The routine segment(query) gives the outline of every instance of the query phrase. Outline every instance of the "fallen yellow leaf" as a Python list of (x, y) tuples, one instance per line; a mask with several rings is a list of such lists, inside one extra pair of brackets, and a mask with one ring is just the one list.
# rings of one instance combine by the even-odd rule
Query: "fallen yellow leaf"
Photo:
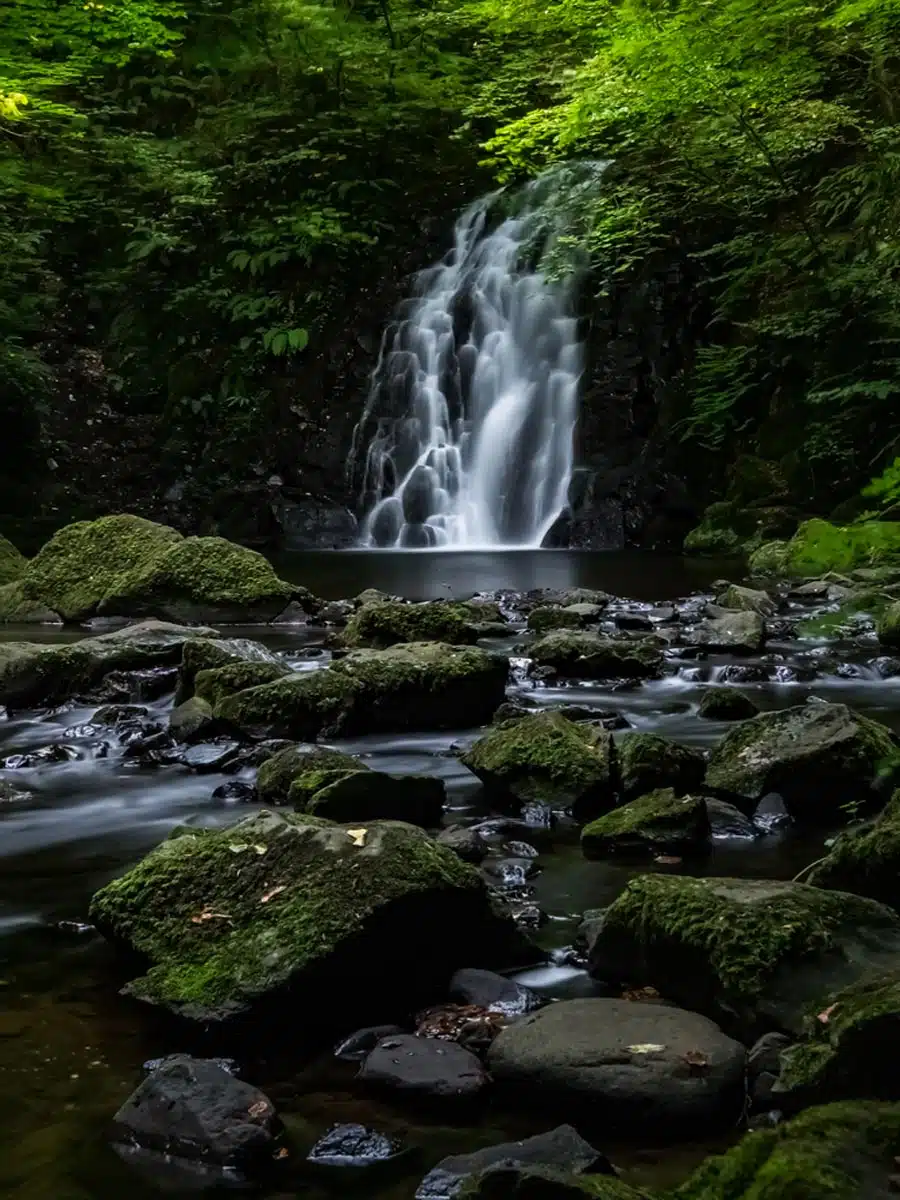
[(650, 1043), (641, 1043), (639, 1044), (629, 1045), (627, 1049), (630, 1053), (637, 1054), (645, 1054), (658, 1053), (664, 1051), (665, 1045)]
[(366, 828), (359, 828), (357, 829), (348, 829), (347, 833), (354, 845), (360, 847), (364, 846), (367, 833), (368, 832)]
[(271, 899), (285, 890), (286, 885), (278, 885), (265, 892), (261, 898), (260, 903), (268, 903)]

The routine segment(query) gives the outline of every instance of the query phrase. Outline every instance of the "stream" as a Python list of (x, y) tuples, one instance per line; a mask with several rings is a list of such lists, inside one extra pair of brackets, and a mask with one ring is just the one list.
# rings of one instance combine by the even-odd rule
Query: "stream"
[[(247, 814), (249, 806), (212, 797), (216, 788), (234, 776), (193, 772), (182, 766), (145, 767), (125, 758), (112, 730), (91, 725), (94, 708), (67, 706), (60, 710), (19, 713), (0, 721), (0, 778), (35, 793), (31, 800), (0, 805), (0, 1194), (15, 1200), (112, 1200), (127, 1192), (134, 1199), (189, 1194), (184, 1179), (142, 1172), (119, 1158), (107, 1141), (108, 1120), (140, 1080), (142, 1062), (185, 1047), (152, 1015), (117, 995), (118, 980), (109, 948), (83, 922), (91, 894), (154, 846), (177, 824), (224, 825)], [(632, 730), (655, 732), (705, 749), (713, 745), (729, 726), (696, 716), (703, 688), (740, 668), (742, 688), (764, 709), (797, 705), (812, 696), (848, 704), (900, 731), (900, 677), (881, 678), (878, 643), (866, 627), (840, 641), (823, 632), (792, 633), (789, 620), (777, 621), (762, 656), (670, 659), (666, 678), (623, 689), (608, 685), (541, 686), (529, 680), (513, 658), (508, 698), (539, 706), (570, 704), (621, 714)], [(277, 563), (280, 572), (328, 599), (352, 596), (372, 586), (413, 599), (464, 597), (497, 589), (586, 586), (606, 589), (631, 613), (693, 595), (698, 606), (710, 598), (712, 580), (736, 574), (734, 565), (636, 553), (505, 552), (359, 553), (293, 555)], [(361, 1184), (358, 1194), (377, 1200), (411, 1200), (418, 1180), (441, 1157), (546, 1129), (547, 1118), (489, 1107), (459, 1126), (364, 1096), (353, 1085), (356, 1067), (325, 1054), (310, 1061), (292, 1060), (289, 1047), (246, 1066), (246, 1076), (272, 1096), (298, 1148), (309, 1146), (334, 1122), (355, 1120), (398, 1133), (421, 1150), (401, 1177)], [(561, 822), (554, 830), (536, 830), (539, 873), (528, 882), (530, 903), (545, 915), (535, 936), (550, 958), (521, 979), (549, 996), (591, 995), (592, 983), (559, 952), (570, 944), (583, 911), (610, 903), (630, 876), (654, 866), (585, 861), (575, 827)], [(447, 825), (486, 812), (481, 786), (451, 752), (479, 735), (471, 732), (373, 736), (334, 744), (384, 771), (439, 775), (448, 787)], [(751, 842), (721, 840), (698, 869), (713, 874), (789, 879), (821, 853), (830, 830), (810, 835), (772, 834)], [(622, 1167), (631, 1183), (662, 1187), (677, 1184), (703, 1156), (728, 1141), (674, 1147), (610, 1145), (602, 1130), (581, 1129)], [(328, 655), (301, 656), (322, 645), (326, 631), (316, 626), (228, 630), (227, 636), (250, 636), (293, 658), (300, 669), (316, 669)], [(305, 1175), (300, 1164), (274, 1187), (252, 1187), (250, 1194), (275, 1200), (347, 1194), (343, 1177), (330, 1192), (328, 1180)], [(33, 641), (73, 641), (85, 631), (6, 627), (0, 637)], [(18, 767), (14, 758), (54, 744), (65, 748), (67, 760)], [(149, 702), (163, 714), (173, 702), (170, 693)], [(377, 981), (361, 980), (353, 986), (377, 987)], [(821, 611), (806, 604), (795, 615)], [(489, 643), (509, 652), (509, 640)]]

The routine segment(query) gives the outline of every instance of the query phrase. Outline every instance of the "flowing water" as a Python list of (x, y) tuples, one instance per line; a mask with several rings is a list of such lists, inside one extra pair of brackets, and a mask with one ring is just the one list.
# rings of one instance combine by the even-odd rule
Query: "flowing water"
[[(184, 1037), (116, 993), (121, 980), (107, 945), (82, 923), (93, 891), (134, 862), (178, 824), (218, 825), (239, 819), (248, 807), (212, 798), (226, 776), (167, 765), (150, 770), (124, 758), (111, 731), (91, 725), (94, 707), (64, 706), (59, 710), (21, 713), (0, 721), (0, 761), (50, 744), (68, 747), (68, 761), (0, 770), (0, 778), (33, 792), (30, 800), (3, 804), (0, 817), (0, 1195), (15, 1200), (141, 1200), (188, 1193), (184, 1181), (139, 1173), (116, 1156), (107, 1140), (109, 1118), (140, 1080), (143, 1060), (187, 1047)], [(252, 1191), (261, 1197), (346, 1195), (346, 1184), (307, 1176), (301, 1155), (332, 1123), (354, 1120), (401, 1134), (420, 1151), (401, 1178), (364, 1184), (358, 1194), (373, 1200), (411, 1200), (418, 1179), (441, 1157), (548, 1128), (546, 1117), (489, 1105), (477, 1114), (431, 1116), (368, 1097), (354, 1085), (355, 1066), (331, 1060), (327, 1052), (313, 1059), (298, 1057), (294, 1044), (277, 1045), (268, 1057), (244, 1063), (249, 1079), (265, 1088), (283, 1114), (299, 1154), (279, 1178)], [(573, 555), (561, 552), (541, 555), (382, 555), (370, 553), (298, 556), (281, 570), (321, 594), (347, 597), (370, 585), (413, 596), (464, 595), (485, 587), (590, 584), (631, 599), (623, 606), (633, 613), (691, 591), (707, 591), (721, 564), (698, 565), (646, 555)], [(812, 633), (773, 635), (763, 654), (740, 664), (757, 670), (745, 689), (765, 708), (795, 704), (812, 695), (845, 702), (899, 728), (900, 684), (872, 667), (880, 649), (869, 631), (839, 643)], [(697, 719), (698, 699), (734, 660), (712, 656), (704, 661), (672, 659), (665, 678), (625, 690), (607, 684), (535, 685), (514, 658), (509, 694), (536, 706), (569, 703), (621, 714), (633, 729), (654, 731), (708, 748), (727, 726)], [(546, 919), (536, 935), (550, 955), (569, 944), (583, 910), (607, 904), (641, 865), (585, 861), (578, 848), (577, 831), (562, 822), (555, 830), (535, 829), (539, 874), (527, 884)], [(378, 768), (398, 773), (430, 772), (445, 780), (449, 801), (447, 824), (488, 812), (480, 785), (450, 750), (478, 736), (475, 730), (454, 734), (398, 734), (357, 739), (341, 745)], [(749, 842), (717, 842), (702, 870), (716, 874), (789, 878), (822, 852), (824, 833), (801, 837), (786, 833)], [(604, 1130), (581, 1130), (615, 1158), (636, 1185), (676, 1184), (711, 1146), (700, 1129), (695, 1145), (673, 1149), (611, 1145)], [(310, 670), (326, 660), (323, 629), (243, 630), (285, 653), (296, 667)], [(591, 993), (585, 974), (553, 957), (526, 979), (552, 996)], [(31, 628), (2, 636), (71, 640), (78, 632), (48, 633)], [(347, 981), (377, 997), (378, 979)], [(150, 705), (163, 717), (172, 699), (165, 694)], [(299, 1013), (297, 1045), (310, 1035)]]
[(571, 306), (574, 274), (565, 282), (551, 282), (535, 267), (536, 245), (554, 237), (542, 200), (546, 190), (538, 180), (520, 195), (518, 211), (498, 221), (494, 215), (499, 197), (491, 195), (467, 208), (456, 224), (453, 247), (442, 262), (419, 275), (418, 290), (386, 332), (365, 413), (356, 433), (353, 460), (359, 457), (365, 444), (361, 504), (366, 513), (361, 532), (362, 545), (396, 548), (538, 546), (565, 504), (572, 465), (572, 443), (582, 354)]

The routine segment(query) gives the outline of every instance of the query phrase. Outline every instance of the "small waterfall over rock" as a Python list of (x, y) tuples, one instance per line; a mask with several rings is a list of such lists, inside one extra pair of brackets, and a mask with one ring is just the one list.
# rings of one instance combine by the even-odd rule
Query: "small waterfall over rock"
[(407, 301), (385, 335), (365, 412), (356, 430), (353, 462), (363, 470), (361, 544), (383, 548), (538, 546), (565, 504), (572, 466), (573, 438), (582, 352), (572, 311), (574, 273), (564, 282), (550, 281), (535, 265), (558, 233), (542, 201), (546, 192), (540, 179), (520, 193), (515, 212), (497, 217), (498, 193), (475, 203), (457, 220), (453, 247), (441, 262), (420, 274), (416, 297)]

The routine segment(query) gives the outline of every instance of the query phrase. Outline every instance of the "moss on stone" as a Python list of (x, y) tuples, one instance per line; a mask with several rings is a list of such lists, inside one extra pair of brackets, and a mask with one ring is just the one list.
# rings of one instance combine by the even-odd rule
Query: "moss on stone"
[(614, 804), (614, 785), (612, 767), (612, 739), (607, 731), (587, 725), (575, 724), (556, 712), (544, 712), (504, 722), (491, 729), (464, 753), (461, 760), (492, 792), (522, 802), (534, 801), (555, 806), (571, 806), (580, 817), (602, 812)]
[(762, 577), (778, 577), (784, 574), (788, 553), (788, 542), (783, 540), (766, 541), (750, 554), (748, 565), (748, 569), (751, 575)]
[(549, 633), (532, 644), (526, 651), (536, 666), (551, 666), (564, 676), (597, 679), (630, 678), (657, 678), (662, 672), (663, 656), (655, 639), (612, 638), (585, 631), (558, 630)]
[(27, 560), (9, 540), (0, 533), (0, 586), (11, 583), (21, 578), (27, 566)]
[(457, 1193), (459, 1200), (651, 1200), (650, 1193), (637, 1190), (614, 1175), (566, 1175), (547, 1167), (520, 1167), (500, 1165), (476, 1176), (469, 1177)]
[[(796, 883), (721, 878), (697, 879), (672, 875), (645, 875), (634, 878), (605, 914), (591, 951), (591, 970), (601, 977), (652, 985), (671, 998), (752, 1035), (758, 1022), (790, 1028), (800, 1024), (810, 998), (803, 989), (822, 990), (817, 971), (825, 961), (843, 984), (850, 966), (857, 976), (864, 965), (843, 960), (845, 942), (868, 938), (874, 945), (881, 937), (892, 954), (900, 943), (900, 921), (892, 911), (868, 899)], [(791, 985), (787, 969), (803, 966), (803, 978)]]
[(578, 629), (587, 623), (583, 618), (580, 612), (571, 607), (555, 606), (536, 607), (528, 615), (527, 624), (530, 631), (541, 634), (554, 629)]
[(764, 591), (731, 584), (717, 599), (717, 603), (720, 607), (736, 611), (757, 613), (762, 616), (772, 616), (777, 608), (774, 600)]
[(47, 607), (28, 598), (22, 581), (20, 580), (0, 586), (0, 623), (26, 623), (30, 624), (51, 623), (60, 624), (60, 616)]
[(850, 804), (870, 805), (877, 799), (873, 786), (882, 764), (893, 756), (896, 743), (888, 728), (843, 706), (815, 701), (801, 706), (760, 714), (729, 731), (711, 754), (705, 781), (710, 785), (756, 801), (770, 791), (781, 793), (793, 817), (813, 821), (831, 820)]
[(69, 525), (55, 534), (29, 563), (22, 579), (25, 598), (34, 603), (44, 605), (58, 613), (67, 621), (82, 621), (94, 615), (106, 595), (117, 587), (121, 577), (156, 560), (184, 539), (175, 529), (134, 516), (122, 514)]
[(895, 792), (884, 810), (875, 821), (862, 827), (848, 830), (839, 836), (826, 857), (810, 874), (808, 881), (816, 886), (850, 892), (869, 897), (900, 911), (900, 792)]
[(434, 641), (456, 645), (471, 644), (477, 640), (478, 634), (473, 622), (485, 619), (483, 615), (477, 614), (467, 604), (440, 600), (415, 603), (389, 600), (364, 605), (352, 615), (341, 635), (342, 644), (353, 647), (387, 648), (399, 643)]
[(752, 699), (735, 688), (718, 686), (705, 689), (701, 698), (698, 710), (699, 717), (712, 720), (735, 721), (750, 719), (759, 713), (759, 709)]
[[(335, 987), (357, 972), (364, 948), (373, 960), (391, 947), (364, 943), (370, 921), (383, 928), (393, 905), (403, 901), (422, 903), (430, 919), (422, 924), (426, 940), (407, 927), (410, 971), (423, 970), (423, 959), (441, 959), (452, 910), (469, 932), (490, 910), (478, 873), (413, 826), (389, 822), (372, 823), (362, 832), (306, 816), (262, 812), (223, 830), (193, 830), (161, 844), (132, 869), (94, 895), (89, 917), (106, 937), (148, 961), (149, 970), (129, 985), (130, 994), (198, 1020), (219, 1021), (247, 1010), (256, 1001), (293, 985), (304, 1002), (329, 1003)], [(304, 995), (303, 980), (314, 978), (317, 995)]]
[(876, 631), (880, 642), (884, 645), (894, 648), (900, 647), (900, 601), (896, 601), (884, 608), (876, 624)]
[(673, 1195), (672, 1200), (886, 1200), (892, 1194), (888, 1177), (895, 1173), (893, 1159), (900, 1149), (900, 1105), (859, 1102), (827, 1105), (809, 1110), (776, 1128), (748, 1134), (725, 1155), (708, 1159)]
[(641, 796), (660, 788), (672, 788), (679, 795), (700, 786), (707, 766), (704, 757), (699, 751), (653, 734), (625, 733), (617, 742), (617, 769), (620, 792), (626, 798)]
[[(257, 779), (257, 792), (261, 803), (278, 805), (288, 803), (292, 785), (298, 779), (311, 772), (346, 774), (363, 770), (363, 764), (348, 754), (328, 748), (310, 745), (285, 748), (266, 760), (259, 768)], [(295, 799), (291, 796), (290, 803), (295, 803)]]
[(196, 675), (194, 683), (194, 692), (197, 697), (205, 700), (214, 707), (227, 697), (251, 688), (274, 682), (291, 674), (290, 670), (284, 665), (262, 662), (243, 661), (230, 663), (214, 669), (201, 671)]
[(581, 845), (585, 857), (602, 857), (618, 853), (664, 853), (685, 854), (707, 850), (710, 846), (711, 830), (705, 802), (702, 797), (678, 794), (671, 788), (659, 789), (614, 809), (593, 821), (582, 830)]
[(397, 820), (428, 828), (435, 828), (440, 822), (446, 797), (443, 782), (433, 777), (421, 776), (396, 776), (359, 767), (354, 772), (317, 770), (300, 775), (291, 786), (288, 801), (297, 808), (326, 819), (341, 822), (366, 822), (376, 820)]
[[(831, 571), (847, 573), (857, 568), (876, 566), (892, 566), (900, 564), (900, 522), (869, 521), (843, 526), (834, 525), (825, 520), (814, 519), (802, 523), (793, 537), (776, 551), (764, 546), (750, 561), (751, 570), (759, 574), (776, 574), (802, 578), (817, 578)], [(765, 550), (765, 562), (761, 556)]]
[(727, 500), (714, 503), (707, 508), (699, 525), (686, 536), (684, 543), (684, 553), (711, 556), (733, 556), (750, 554), (771, 538), (789, 536), (797, 527), (797, 513), (792, 509), (778, 504), (752, 508), (743, 503)]

